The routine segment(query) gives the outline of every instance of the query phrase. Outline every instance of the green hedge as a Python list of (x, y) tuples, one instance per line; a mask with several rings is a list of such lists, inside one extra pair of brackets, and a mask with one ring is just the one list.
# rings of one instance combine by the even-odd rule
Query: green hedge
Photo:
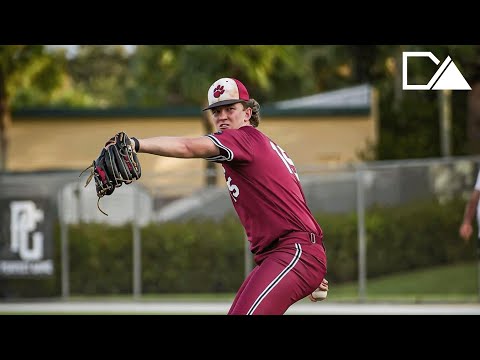
[[(243, 281), (245, 236), (237, 218), (232, 216), (219, 221), (193, 221), (177, 223), (152, 224), (141, 229), (142, 249), (142, 293), (180, 293), (235, 292)], [(412, 203), (406, 206), (391, 208), (371, 208), (366, 215), (367, 247), (367, 273), (369, 278), (392, 273), (444, 264), (473, 260), (475, 256), (475, 240), (465, 245), (458, 235), (458, 227), (463, 214), (464, 202), (457, 200), (441, 206), (433, 202)], [(82, 224), (69, 227), (70, 279), (70, 291), (71, 295), (127, 294), (132, 293), (132, 226), (128, 225), (117, 227), (98, 224)], [(337, 283), (358, 279), (358, 261), (357, 218), (355, 214), (315, 214), (323, 229), (328, 258), (328, 278)], [(55, 233), (55, 276), (47, 279), (0, 279), (0, 297), (49, 297), (61, 295), (60, 233), (58, 226)]]
[[(366, 249), (367, 274), (369, 278), (399, 272), (445, 264), (450, 264), (465, 261), (471, 261), (475, 259), (475, 242), (476, 232), (472, 237), (473, 241), (465, 244), (458, 234), (459, 225), (463, 216), (463, 210), (466, 204), (461, 200), (455, 200), (447, 204), (441, 205), (435, 202), (416, 202), (400, 207), (376, 207), (369, 210), (366, 214)], [(358, 279), (358, 249), (357, 218), (355, 214), (340, 216), (329, 214), (318, 214), (317, 218), (325, 232), (324, 241), (327, 248), (328, 268), (328, 278), (336, 282), (352, 281)]]

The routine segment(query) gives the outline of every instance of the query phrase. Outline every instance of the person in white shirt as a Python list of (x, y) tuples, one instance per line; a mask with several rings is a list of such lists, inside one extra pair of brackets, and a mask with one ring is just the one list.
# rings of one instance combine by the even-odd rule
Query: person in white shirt
[(472, 235), (473, 231), (473, 226), (472, 224), (474, 216), (476, 215), (477, 223), (477, 263), (478, 273), (477, 277), (478, 285), (478, 295), (480, 300), (480, 201), (480, 170), (479, 170), (474, 188), (472, 192), (469, 200), (466, 205), (462, 222), (459, 229), (459, 233), (466, 243), (468, 243)]

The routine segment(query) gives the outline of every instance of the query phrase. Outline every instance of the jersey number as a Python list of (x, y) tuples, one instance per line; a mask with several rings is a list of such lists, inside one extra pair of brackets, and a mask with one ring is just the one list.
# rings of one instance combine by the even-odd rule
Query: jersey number
[(299, 177), (296, 171), (295, 165), (294, 164), (292, 160), (288, 157), (286, 153), (282, 148), (271, 141), (270, 142), (272, 148), (277, 154), (283, 162), (286, 167), (290, 173), (295, 175), (297, 179), (299, 181)]
[(230, 182), (232, 181), (231, 177), (228, 177), (227, 181), (227, 185), (233, 200), (236, 202), (240, 192), (238, 186), (235, 185)]

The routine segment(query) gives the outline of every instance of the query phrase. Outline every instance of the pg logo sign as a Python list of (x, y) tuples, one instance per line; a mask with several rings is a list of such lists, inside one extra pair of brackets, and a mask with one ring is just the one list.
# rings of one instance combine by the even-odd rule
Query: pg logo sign
[(12, 277), (25, 276), (49, 276), (53, 275), (53, 265), (52, 210), (47, 201), (41, 200), (0, 199), (0, 230), (0, 276)]
[(423, 85), (417, 84), (408, 84), (407, 74), (408, 58), (413, 57), (427, 57), (438, 66), (441, 62), (430, 52), (402, 52), (402, 86), (403, 90), (471, 90), (470, 86), (458, 69), (452, 59), (448, 56), (439, 67), (428, 83)]
[(17, 253), (22, 260), (40, 260), (43, 256), (43, 248), (44, 236), (42, 232), (36, 231), (37, 227), (37, 224), (43, 222), (44, 218), (44, 212), (36, 207), (34, 201), (14, 201), (10, 203), (11, 216), (10, 221), (10, 249), (12, 253)]

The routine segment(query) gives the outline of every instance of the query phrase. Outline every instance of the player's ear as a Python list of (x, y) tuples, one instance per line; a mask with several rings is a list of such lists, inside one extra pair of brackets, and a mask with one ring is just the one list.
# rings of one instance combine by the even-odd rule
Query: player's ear
[(252, 115), (252, 111), (253, 111), (251, 107), (247, 107), (245, 110), (245, 117), (244, 121), (246, 122), (249, 121)]

